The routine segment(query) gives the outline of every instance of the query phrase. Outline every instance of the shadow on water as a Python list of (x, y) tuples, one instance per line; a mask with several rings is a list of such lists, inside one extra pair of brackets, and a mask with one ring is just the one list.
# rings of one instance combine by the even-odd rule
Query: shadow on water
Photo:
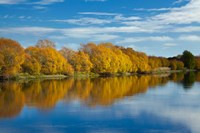
[(102, 106), (107, 106), (111, 105), (117, 101), (115, 100), (122, 99), (128, 96), (132, 96), (144, 93), (150, 88), (154, 88), (157, 86), (161, 86), (165, 85), (170, 81), (182, 84), (185, 89), (188, 89), (192, 87), (195, 81), (200, 81), (200, 74), (190, 73), (185, 74), (181, 73), (177, 73), (169, 76), (139, 76), (117, 77), (109, 77), (89, 79), (77, 79), (55, 80), (38, 81), (22, 82), (9, 81), (5, 82), (0, 82), (0, 118), (10, 118), (19, 115), (24, 106), (33, 107), (44, 110), (49, 110), (55, 107), (56, 104), (60, 101), (70, 102), (75, 100), (79, 100), (83, 104), (89, 107)]

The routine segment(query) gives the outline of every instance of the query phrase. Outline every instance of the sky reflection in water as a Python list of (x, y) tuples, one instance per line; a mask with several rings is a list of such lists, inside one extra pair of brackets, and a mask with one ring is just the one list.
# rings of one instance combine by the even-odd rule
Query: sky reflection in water
[(142, 76), (120, 77), (89, 79), (77, 79), (40, 81), (20, 82), (8, 82), (0, 83), (0, 132), (13, 133), (37, 132), (48, 133), (78, 132), (97, 133), (101, 132), (122, 133), (132, 132), (143, 133), (154, 133), (161, 132), (165, 133), (169, 132), (184, 133), (196, 133), (200, 132), (200, 102), (200, 74), (191, 73), (183, 74), (179, 73), (161, 77), (155, 76)]

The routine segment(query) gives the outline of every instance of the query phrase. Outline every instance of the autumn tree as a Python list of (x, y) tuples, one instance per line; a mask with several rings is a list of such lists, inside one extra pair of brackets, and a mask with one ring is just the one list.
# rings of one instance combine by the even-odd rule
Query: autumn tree
[(55, 43), (47, 39), (43, 39), (45, 40), (39, 40), (36, 45), (36, 47), (42, 48), (46, 47), (55, 48), (56, 47)]
[(26, 72), (33, 75), (36, 74), (40, 74), (41, 66), (41, 65), (37, 60), (37, 59), (28, 54), (25, 55), (25, 60), (23, 64), (22, 63), (23, 72)]
[(110, 50), (114, 53), (113, 56), (114, 56), (113, 58), (113, 62), (111, 62), (114, 68), (115, 66), (115, 68), (119, 70), (116, 71), (120, 73), (131, 72), (131, 69), (132, 63), (128, 55), (124, 54), (120, 48), (121, 47), (115, 46), (111, 43), (103, 43), (98, 45), (101, 46), (108, 48)]
[(138, 70), (138, 64), (137, 66), (138, 62), (138, 58), (136, 53), (137, 52), (132, 49), (133, 48), (128, 48), (126, 49), (122, 47), (121, 48), (121, 49), (123, 52), (124, 53), (129, 56), (129, 57), (131, 61), (131, 72), (137, 72)]
[(169, 67), (170, 63), (170, 62), (167, 58), (161, 57), (160, 58), (161, 66), (164, 67)]
[(59, 51), (69, 62), (73, 67), (76, 72), (88, 72), (86, 73), (90, 72), (93, 66), (93, 64), (91, 63), (89, 55), (82, 51), (74, 51), (70, 49), (63, 47), (65, 48), (63, 48)]
[(0, 75), (7, 76), (12, 76), (19, 72), (21, 65), (24, 61), (24, 50), (19, 43), (13, 40), (4, 38), (0, 38)]
[(86, 45), (84, 45), (82, 46), (82, 50), (87, 53), (90, 57), (91, 63), (92, 61), (93, 67), (92, 72), (99, 73), (114, 73), (118, 72), (118, 67), (116, 67), (118, 63), (117, 60), (115, 53), (114, 52), (113, 53), (111, 49), (106, 47), (102, 45), (98, 45), (90, 43)]
[(170, 63), (170, 68), (173, 70), (180, 70), (184, 69), (184, 65), (182, 61), (175, 60), (171, 60)]
[(57, 51), (53, 48), (49, 47), (44, 47), (40, 48), (36, 47), (30, 47), (26, 49), (26, 53), (33, 57), (34, 58), (40, 63), (41, 67), (41, 73), (46, 74), (71, 74), (73, 73), (73, 69), (72, 67), (62, 55)]
[(162, 62), (160, 58), (159, 57), (151, 56), (149, 58), (149, 65), (151, 68), (151, 70), (153, 70), (157, 68), (162, 67)]
[(200, 57), (195, 57), (195, 69), (200, 70)]
[(125, 48), (121, 47), (121, 49), (123, 52), (124, 53), (129, 56), (130, 59), (132, 63), (131, 66), (131, 72), (147, 72), (149, 71), (148, 56), (144, 53), (135, 51), (131, 48)]
[(58, 52), (61, 53), (62, 57), (63, 55), (65, 59), (66, 58), (68, 61), (72, 59), (76, 52), (74, 50), (64, 47)]
[(150, 69), (148, 62), (148, 57), (145, 53), (141, 52), (137, 52), (138, 62), (138, 66), (137, 64), (138, 68), (138, 72), (148, 72)]
[(70, 62), (74, 68), (76, 70), (74, 71), (81, 72), (90, 72), (91, 68), (92, 70), (93, 64), (91, 62), (89, 57), (88, 54), (85, 53), (81, 51), (79, 51), (75, 53), (73, 57), (70, 61)]

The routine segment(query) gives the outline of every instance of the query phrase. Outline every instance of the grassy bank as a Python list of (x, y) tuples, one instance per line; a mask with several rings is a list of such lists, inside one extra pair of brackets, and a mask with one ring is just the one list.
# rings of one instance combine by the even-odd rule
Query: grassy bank
[(17, 80), (23, 80), (30, 79), (28, 80), (35, 79), (63, 79), (71, 77), (78, 78), (88, 78), (99, 77), (99, 74), (91, 73), (75, 73), (72, 75), (64, 75), (60, 74), (50, 75), (38, 74), (40, 75), (32, 75), (25, 73), (21, 73), (16, 75), (15, 76), (10, 78), (10, 79)]
[(63, 79), (68, 77), (70, 76), (55, 74), (57, 75), (42, 75), (44, 74), (38, 75), (32, 75), (21, 73), (22, 74), (18, 74), (11, 79), (15, 79), (17, 80), (22, 79)]
[(71, 77), (74, 78), (87, 78), (104, 77), (109, 77), (122, 76), (139, 75), (158, 75), (174, 73), (182, 72), (197, 71), (195, 70), (186, 69), (182, 70), (171, 70), (166, 68), (163, 68), (159, 69), (155, 69), (154, 71), (143, 73), (116, 73), (112, 74), (108, 73), (101, 74), (91, 73), (74, 73), (74, 74), (69, 76), (65, 75), (58, 74), (52, 75), (46, 75), (42, 74), (36, 75), (32, 75), (25, 73), (21, 73), (16, 75), (12, 77), (6, 78), (2, 78), (2, 80), (8, 80), (6, 79), (13, 80), (27, 80), (42, 79), (40, 80), (47, 79), (63, 79)]

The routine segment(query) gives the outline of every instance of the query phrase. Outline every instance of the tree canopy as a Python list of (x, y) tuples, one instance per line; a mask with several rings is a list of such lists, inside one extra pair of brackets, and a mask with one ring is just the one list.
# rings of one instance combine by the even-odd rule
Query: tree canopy
[(184, 66), (189, 69), (200, 69), (200, 58), (194, 56), (190, 51), (184, 51), (182, 55), (178, 55), (177, 57), (168, 58), (152, 56), (148, 56), (144, 53), (136, 51), (131, 48), (125, 48), (121, 46), (117, 46), (110, 43), (102, 43), (98, 44), (92, 43), (82, 44), (80, 49), (76, 51), (65, 47), (58, 51), (56, 47), (55, 43), (49, 40), (39, 40), (35, 46), (31, 46), (25, 49), (17, 42), (13, 40), (4, 38), (0, 38), (0, 76), (13, 76), (18, 73), (22, 72), (32, 74), (30, 75), (41, 74), (60, 74), (71, 75), (75, 72), (80, 73), (89, 73), (91, 72), (101, 74), (130, 73), (146, 73), (153, 72), (158, 69), (163, 67), (169, 69), (169, 67), (173, 70), (179, 70), (184, 69)]
[(182, 55), (181, 58), (181, 59), (183, 62), (185, 67), (189, 69), (194, 69), (195, 67), (195, 59), (194, 55), (190, 52), (186, 50), (185, 50)]
[(14, 75), (20, 71), (21, 65), (24, 61), (25, 57), (23, 56), (25, 55), (24, 50), (19, 43), (13, 40), (4, 38), (0, 38), (0, 74), (4, 76)]

